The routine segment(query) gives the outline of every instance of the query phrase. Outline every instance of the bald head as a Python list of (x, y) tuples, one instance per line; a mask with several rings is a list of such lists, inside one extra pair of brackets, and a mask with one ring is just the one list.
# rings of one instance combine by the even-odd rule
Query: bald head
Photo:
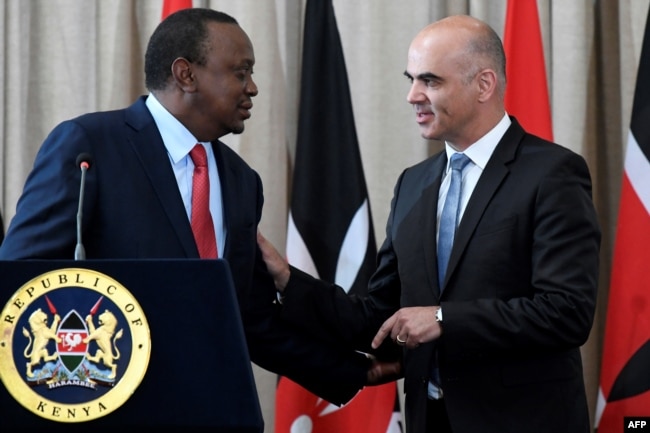
[(483, 21), (467, 15), (454, 15), (442, 19), (427, 26), (419, 32), (413, 40), (409, 52), (409, 57), (416, 47), (420, 52), (423, 50), (444, 48), (447, 54), (447, 60), (455, 62), (457, 66), (466, 71), (466, 79), (470, 79), (479, 71), (486, 68), (494, 70), (497, 75), (498, 94), (502, 97), (505, 90), (505, 54), (501, 40), (496, 32)]

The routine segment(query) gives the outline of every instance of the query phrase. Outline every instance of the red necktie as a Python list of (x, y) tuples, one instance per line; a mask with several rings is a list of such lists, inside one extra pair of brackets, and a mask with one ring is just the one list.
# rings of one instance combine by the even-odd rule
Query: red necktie
[(217, 258), (218, 256), (214, 227), (209, 208), (209, 181), (206, 152), (204, 148), (201, 144), (197, 144), (190, 152), (190, 156), (195, 166), (193, 177), (191, 215), (191, 226), (198, 249), (201, 258)]

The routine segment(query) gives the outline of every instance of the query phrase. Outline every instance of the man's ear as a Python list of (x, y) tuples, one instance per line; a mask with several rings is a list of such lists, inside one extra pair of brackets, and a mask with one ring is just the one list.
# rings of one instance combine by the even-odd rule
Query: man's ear
[(193, 72), (193, 66), (187, 59), (180, 57), (175, 59), (171, 66), (174, 82), (182, 89), (187, 92), (193, 92), (196, 87), (195, 76)]
[(477, 80), (479, 88), (479, 101), (484, 102), (490, 99), (496, 90), (497, 84), (497, 75), (495, 71), (491, 69), (483, 69), (477, 76)]

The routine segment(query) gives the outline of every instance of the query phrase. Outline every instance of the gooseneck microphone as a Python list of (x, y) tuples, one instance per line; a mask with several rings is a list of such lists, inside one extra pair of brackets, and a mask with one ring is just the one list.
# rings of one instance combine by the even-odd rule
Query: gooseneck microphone
[(92, 156), (87, 153), (80, 153), (76, 159), (76, 164), (81, 170), (80, 190), (78, 204), (77, 221), (76, 225), (77, 233), (77, 241), (74, 259), (77, 260), (83, 260), (86, 258), (85, 253), (85, 249), (82, 242), (82, 211), (84, 198), (85, 184), (85, 178), (87, 170), (90, 168), (92, 161)]

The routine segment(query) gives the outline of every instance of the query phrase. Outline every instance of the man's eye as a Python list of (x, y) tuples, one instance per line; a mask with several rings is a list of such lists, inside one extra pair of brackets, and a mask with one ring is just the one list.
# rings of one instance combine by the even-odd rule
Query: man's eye
[(423, 83), (424, 83), (426, 87), (438, 87), (441, 83), (441, 81), (437, 79), (423, 79)]

